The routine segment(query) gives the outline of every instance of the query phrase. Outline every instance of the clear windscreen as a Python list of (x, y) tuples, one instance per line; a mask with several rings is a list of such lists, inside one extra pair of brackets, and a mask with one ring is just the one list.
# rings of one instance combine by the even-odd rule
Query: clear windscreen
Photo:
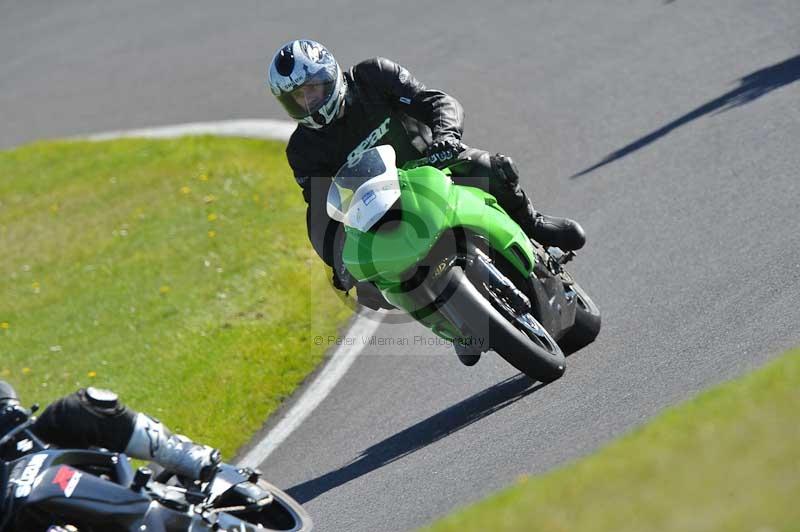
[(368, 230), (400, 196), (394, 150), (389, 146), (379, 146), (365, 151), (359, 156), (354, 157), (342, 166), (334, 177), (327, 197), (327, 209), (330, 217), (362, 231)]

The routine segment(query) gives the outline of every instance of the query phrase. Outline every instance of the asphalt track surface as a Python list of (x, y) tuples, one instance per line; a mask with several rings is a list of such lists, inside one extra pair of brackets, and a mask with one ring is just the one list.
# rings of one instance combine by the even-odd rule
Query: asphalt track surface
[(388, 342), (406, 338), (412, 346), (367, 347), (333, 393), (262, 465), (269, 478), (306, 504), (320, 530), (403, 530), (417, 527), (513, 482), (519, 474), (543, 472), (587, 454), (697, 391), (756, 368), (800, 340), (800, 4), (795, 0), (495, 2), (426, 3), (329, 1), (278, 6), (271, 2), (157, 2), (153, 1), (31, 2), (0, 0), (0, 148), (41, 138), (184, 122), (239, 118), (283, 118), (262, 87), (266, 63), (275, 47), (293, 37), (308, 36), (326, 43), (344, 65), (378, 54), (398, 60), (428, 85), (446, 89), (462, 101), (467, 111), (467, 144), (512, 154), (523, 171), (525, 184), (543, 211), (576, 217), (585, 227), (590, 241), (572, 269), (604, 311), (604, 327), (598, 342), (569, 358), (566, 377), (546, 387), (533, 386), (493, 355), (471, 368), (462, 368), (447, 346), (415, 346), (415, 337), (433, 338), (413, 323), (381, 325), (376, 336)]

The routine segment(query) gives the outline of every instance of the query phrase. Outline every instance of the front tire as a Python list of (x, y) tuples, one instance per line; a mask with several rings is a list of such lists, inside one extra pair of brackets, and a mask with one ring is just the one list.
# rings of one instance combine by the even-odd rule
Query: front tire
[(305, 509), (290, 496), (280, 489), (263, 479), (258, 479), (259, 487), (271, 493), (275, 500), (261, 510), (248, 512), (244, 511), (230, 513), (237, 518), (253, 524), (261, 525), (264, 530), (270, 531), (293, 532), (310, 532), (313, 528), (313, 521)]
[(513, 366), (532, 379), (547, 383), (558, 379), (564, 374), (566, 366), (564, 354), (556, 343), (532, 315), (528, 314), (518, 316), (519, 320), (509, 321), (510, 316), (506, 317), (473, 283), (459, 266), (455, 266), (449, 272), (445, 291), (448, 295), (439, 311), (465, 336), (465, 341), (478, 342), (483, 351), (492, 349)]

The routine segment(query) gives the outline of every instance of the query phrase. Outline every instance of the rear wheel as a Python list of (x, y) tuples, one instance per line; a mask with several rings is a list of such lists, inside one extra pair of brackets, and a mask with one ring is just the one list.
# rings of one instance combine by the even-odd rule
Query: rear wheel
[(601, 327), (601, 319), (600, 310), (588, 295), (577, 283), (573, 283), (570, 287), (573, 292), (576, 299), (576, 307), (575, 322), (573, 326), (559, 342), (562, 349), (565, 354), (570, 354), (579, 350), (593, 342), (599, 334)]

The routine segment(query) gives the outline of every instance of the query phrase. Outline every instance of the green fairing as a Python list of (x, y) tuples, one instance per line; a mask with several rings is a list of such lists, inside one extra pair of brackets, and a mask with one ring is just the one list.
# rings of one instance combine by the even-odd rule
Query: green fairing
[[(520, 228), (497, 203), (494, 197), (478, 188), (455, 185), (444, 172), (429, 166), (397, 171), (400, 184), (403, 222), (389, 231), (363, 232), (347, 227), (347, 236), (342, 256), (345, 265), (355, 279), (373, 281), (389, 302), (410, 312), (413, 306), (400, 288), (401, 275), (424, 259), (443, 233), (459, 226), (485, 237), (493, 248), (498, 251), (527, 278), (536, 262), (533, 245)], [(436, 314), (420, 320), (440, 336), (451, 339), (459, 334), (446, 321)], [(527, 265), (511, 250), (517, 248), (527, 261)]]

